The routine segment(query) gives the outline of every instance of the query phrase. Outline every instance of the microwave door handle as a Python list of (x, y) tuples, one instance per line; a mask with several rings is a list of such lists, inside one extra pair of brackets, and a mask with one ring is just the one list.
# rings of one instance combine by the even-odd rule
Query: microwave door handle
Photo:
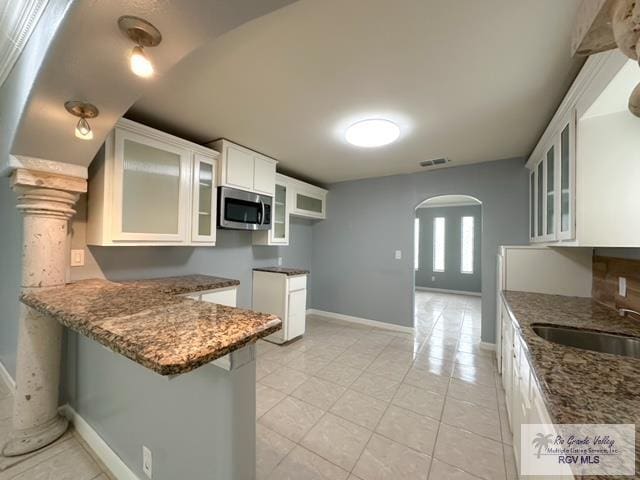
[(264, 212), (264, 205), (262, 201), (260, 201), (260, 210), (258, 213), (258, 224), (261, 225), (263, 224)]

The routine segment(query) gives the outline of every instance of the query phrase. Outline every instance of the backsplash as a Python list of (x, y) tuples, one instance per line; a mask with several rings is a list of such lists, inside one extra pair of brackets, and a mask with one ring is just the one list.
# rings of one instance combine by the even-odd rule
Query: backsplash
[[(593, 299), (605, 305), (615, 309), (622, 307), (640, 311), (640, 260), (596, 255), (593, 258), (593, 284), (592, 295)], [(626, 277), (627, 287), (627, 293), (626, 298), (618, 295), (618, 277)]]

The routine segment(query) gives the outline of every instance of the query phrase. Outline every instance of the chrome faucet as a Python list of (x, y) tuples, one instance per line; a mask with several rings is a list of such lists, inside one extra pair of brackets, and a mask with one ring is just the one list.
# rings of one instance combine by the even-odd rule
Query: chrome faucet
[(625, 317), (627, 313), (632, 314), (633, 314), (639, 317), (640, 317), (640, 312), (630, 309), (624, 308), (620, 308), (618, 309), (618, 313), (621, 317)]

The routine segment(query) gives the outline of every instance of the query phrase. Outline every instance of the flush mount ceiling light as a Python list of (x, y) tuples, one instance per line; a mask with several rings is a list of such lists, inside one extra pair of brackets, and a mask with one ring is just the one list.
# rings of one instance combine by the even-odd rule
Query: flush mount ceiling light
[(144, 51), (144, 47), (154, 47), (160, 44), (162, 37), (161, 33), (155, 26), (143, 19), (133, 16), (123, 16), (118, 19), (118, 25), (123, 34), (133, 41), (136, 45), (131, 52), (129, 58), (130, 67), (133, 73), (144, 78), (150, 78), (154, 73), (154, 68), (152, 63)]
[(345, 137), (347, 141), (353, 145), (360, 147), (370, 148), (383, 146), (391, 143), (395, 141), (399, 138), (400, 132), (399, 126), (390, 120), (382, 119), (368, 119), (354, 123), (346, 130)]
[(93, 104), (80, 101), (67, 101), (64, 105), (66, 110), (73, 115), (80, 118), (75, 129), (75, 137), (85, 140), (89, 140), (93, 139), (93, 133), (87, 119), (98, 117), (99, 111)]

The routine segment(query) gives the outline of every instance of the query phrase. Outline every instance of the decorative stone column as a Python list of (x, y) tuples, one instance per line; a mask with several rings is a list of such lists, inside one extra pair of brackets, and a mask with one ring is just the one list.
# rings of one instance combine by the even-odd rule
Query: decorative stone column
[[(51, 443), (64, 434), (68, 426), (67, 420), (58, 413), (62, 326), (51, 318), (21, 304), (17, 357), (16, 386), (13, 417), (13, 429), (8, 442), (3, 446), (2, 454), (7, 457), (27, 454)], [(21, 169), (16, 169), (12, 177), (12, 186), (18, 195), (17, 208), (24, 214), (22, 256), (22, 291), (28, 291), (65, 285), (68, 256), (68, 222), (75, 212), (73, 208), (81, 193), (86, 192), (86, 179)]]

